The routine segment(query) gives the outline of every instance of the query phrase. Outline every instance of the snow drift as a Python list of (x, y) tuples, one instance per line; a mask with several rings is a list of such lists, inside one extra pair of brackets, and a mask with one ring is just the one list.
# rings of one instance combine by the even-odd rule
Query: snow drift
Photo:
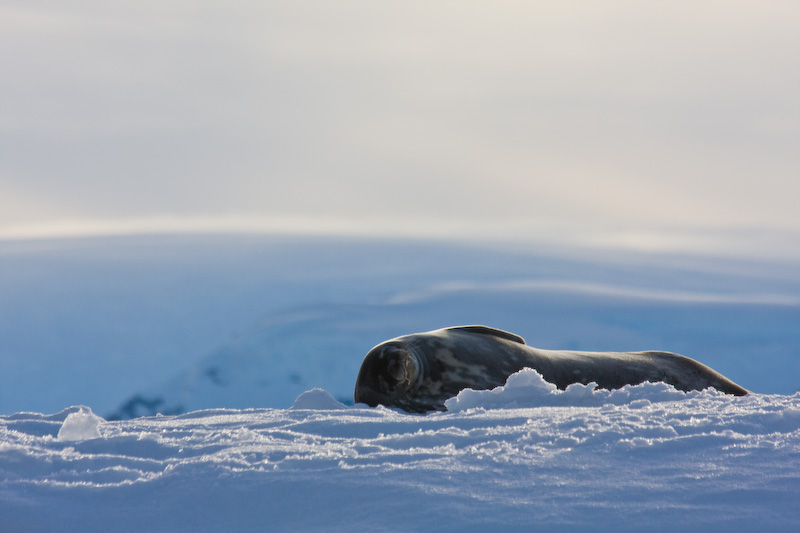
[(734, 397), (713, 391), (680, 392), (667, 385), (647, 383), (610, 392), (578, 384), (560, 392), (531, 370), (524, 370), (493, 391), (466, 390), (447, 402), (449, 412), (413, 415), (383, 408), (343, 405), (321, 388), (301, 394), (291, 409), (204, 410), (177, 416), (162, 416), (110, 422), (99, 419), (86, 408), (74, 407), (53, 415), (22, 413), (0, 417), (0, 514), (8, 531), (177, 531), (264, 530), (481, 531), (500, 526), (505, 530), (609, 530), (796, 531), (800, 524), (800, 394)]

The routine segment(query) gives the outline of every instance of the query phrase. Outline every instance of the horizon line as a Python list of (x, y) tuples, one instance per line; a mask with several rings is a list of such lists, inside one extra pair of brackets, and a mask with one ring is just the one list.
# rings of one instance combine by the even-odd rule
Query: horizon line
[(0, 226), (0, 243), (6, 242), (156, 235), (268, 235), (408, 239), (435, 241), (474, 242), (489, 245), (536, 245), (554, 248), (611, 251), (617, 250), (650, 254), (672, 254), (732, 258), (800, 261), (800, 231), (783, 228), (655, 228), (594, 227), (587, 231), (580, 228), (527, 221), (503, 220), (484, 223), (417, 217), (413, 222), (400, 224), (387, 218), (371, 217), (354, 218), (323, 216), (259, 216), (237, 215), (215, 216), (185, 216), (161, 215), (148, 217), (107, 219), (67, 219), (58, 221)]

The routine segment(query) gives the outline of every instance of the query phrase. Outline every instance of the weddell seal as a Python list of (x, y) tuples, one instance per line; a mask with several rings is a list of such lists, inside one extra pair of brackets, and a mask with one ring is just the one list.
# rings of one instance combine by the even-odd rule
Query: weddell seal
[(600, 388), (614, 389), (646, 382), (665, 382), (683, 391), (700, 390), (712, 387), (728, 394), (744, 395), (749, 392), (710, 368), (688, 357), (672, 353), (655, 351), (637, 352), (594, 352), (545, 350), (529, 347), (519, 335), (484, 326), (475, 325), (453, 327), (399, 337), (382, 343), (370, 350), (363, 362), (355, 384), (354, 401), (372, 406), (382, 405), (416, 413), (445, 409), (444, 402), (466, 388), (482, 390), (504, 385), (509, 376), (526, 367), (536, 369), (547, 381), (564, 390), (570, 384), (596, 382)]

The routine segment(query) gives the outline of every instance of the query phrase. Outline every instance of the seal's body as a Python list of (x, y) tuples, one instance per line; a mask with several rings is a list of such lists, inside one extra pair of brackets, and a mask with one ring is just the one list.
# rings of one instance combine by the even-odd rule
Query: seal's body
[(356, 403), (397, 407), (409, 412), (423, 412), (445, 409), (444, 402), (466, 388), (477, 390), (490, 389), (504, 384), (509, 376), (526, 367), (535, 369), (548, 381), (563, 389), (573, 383), (596, 383), (600, 388), (613, 389), (648, 381), (668, 383), (681, 390), (700, 390), (712, 387), (726, 393), (737, 395), (747, 395), (746, 390), (708, 367), (688, 357), (668, 352), (592, 352), (544, 350), (527, 346), (522, 338), (514, 334), (484, 326), (459, 326), (399, 337), (380, 344), (371, 350), (364, 359), (356, 383), (354, 397)]

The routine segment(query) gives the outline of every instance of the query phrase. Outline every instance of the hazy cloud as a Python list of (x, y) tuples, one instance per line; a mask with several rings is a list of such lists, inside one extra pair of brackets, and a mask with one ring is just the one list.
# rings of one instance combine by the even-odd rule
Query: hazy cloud
[(0, 233), (11, 234), (25, 227), (56, 227), (69, 221), (104, 221), (130, 225), (132, 220), (241, 220), (254, 225), (339, 220), (343, 227), (366, 227), (391, 233), (461, 233), (468, 231), (524, 237), (545, 233), (602, 240), (613, 234), (718, 232), (727, 228), (800, 235), (800, 47), (800, 8), (793, 2), (680, 2), (662, 6), (635, 2), (237, 2), (89, 2), (3, 2), (0, 6), (0, 98), (5, 103), (0, 112)]

